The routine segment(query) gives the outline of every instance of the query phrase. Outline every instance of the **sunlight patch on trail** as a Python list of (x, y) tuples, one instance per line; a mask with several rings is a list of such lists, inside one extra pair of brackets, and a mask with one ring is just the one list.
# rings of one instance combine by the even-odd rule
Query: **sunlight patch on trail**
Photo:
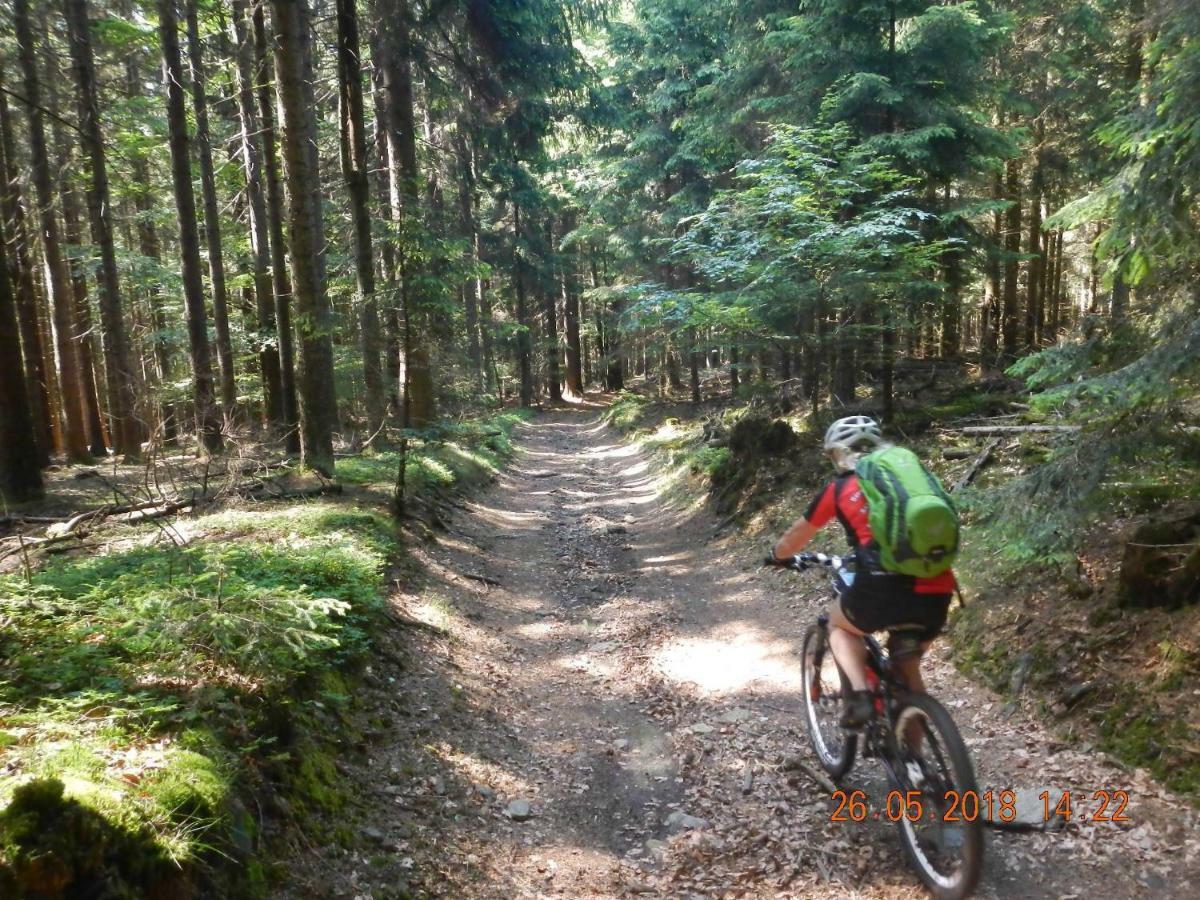
[(690, 683), (709, 694), (722, 694), (741, 691), (752, 687), (777, 692), (799, 692), (801, 685), (799, 660), (792, 642), (780, 640), (762, 629), (745, 621), (735, 621), (722, 626), (705, 638), (683, 638), (664, 644), (653, 656), (653, 665), (666, 679), (681, 684)]

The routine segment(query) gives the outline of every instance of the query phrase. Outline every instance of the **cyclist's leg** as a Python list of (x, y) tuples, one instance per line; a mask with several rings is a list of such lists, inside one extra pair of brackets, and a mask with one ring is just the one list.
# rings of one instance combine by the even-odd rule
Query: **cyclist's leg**
[(921, 671), (921, 664), (924, 656), (932, 645), (932, 641), (924, 641), (919, 644), (920, 652), (897, 658), (892, 656), (892, 663), (899, 678), (911, 691), (919, 693), (926, 693), (926, 688)]
[(864, 641), (864, 632), (849, 621), (838, 602), (830, 610), (830, 625), (829, 642), (835, 658), (854, 690), (863, 691), (868, 688), (866, 673), (867, 650)]
[[(922, 641), (919, 646), (919, 652), (898, 657), (892, 656), (892, 664), (900, 680), (913, 692), (926, 693), (926, 687), (921, 674), (921, 663), (933, 641)], [(919, 720), (913, 720), (906, 728), (906, 732), (903, 737), (906, 746), (914, 751), (920, 751), (923, 735)]]

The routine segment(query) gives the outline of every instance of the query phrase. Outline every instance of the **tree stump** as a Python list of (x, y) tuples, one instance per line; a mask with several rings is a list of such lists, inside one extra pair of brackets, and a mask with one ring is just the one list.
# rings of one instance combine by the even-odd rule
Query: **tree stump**
[(1138, 527), (1125, 545), (1119, 580), (1119, 601), (1122, 606), (1143, 608), (1160, 607), (1176, 608), (1200, 599), (1200, 511), (1168, 520), (1147, 522)]

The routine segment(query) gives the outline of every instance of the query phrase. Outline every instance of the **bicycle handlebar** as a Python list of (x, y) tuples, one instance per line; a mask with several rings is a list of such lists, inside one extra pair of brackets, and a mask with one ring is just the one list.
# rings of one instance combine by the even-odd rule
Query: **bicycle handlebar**
[(803, 572), (813, 567), (819, 566), (835, 570), (841, 569), (845, 561), (844, 557), (822, 553), (802, 552), (786, 560), (779, 560), (771, 559), (771, 564), (796, 571)]

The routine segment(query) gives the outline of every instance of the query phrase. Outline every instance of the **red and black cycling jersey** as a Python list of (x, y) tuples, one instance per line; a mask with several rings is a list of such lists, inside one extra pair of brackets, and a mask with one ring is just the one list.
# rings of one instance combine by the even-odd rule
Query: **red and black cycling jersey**
[[(845, 530), (847, 539), (858, 555), (861, 548), (868, 548), (874, 541), (869, 525), (867, 501), (854, 471), (839, 474), (815, 497), (803, 517), (814, 527), (821, 528), (836, 516)], [(914, 578), (914, 592), (924, 594), (948, 594), (954, 591), (956, 583), (953, 573), (949, 570), (931, 578)]]

